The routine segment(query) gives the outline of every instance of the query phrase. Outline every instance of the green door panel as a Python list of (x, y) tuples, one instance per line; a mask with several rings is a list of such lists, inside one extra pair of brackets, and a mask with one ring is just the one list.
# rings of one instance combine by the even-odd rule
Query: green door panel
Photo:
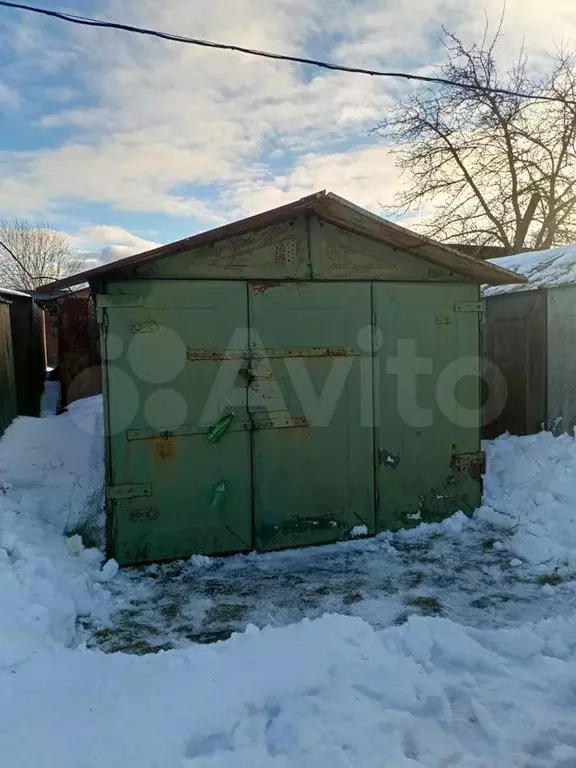
[[(252, 547), (250, 440), (245, 385), (235, 391), (221, 389), (219, 382), (234, 380), (247, 347), (246, 284), (221, 282), (136, 281), (122, 284), (123, 295), (104, 296), (106, 356), (106, 396), (108, 423), (108, 510), (112, 516), (109, 527), (110, 550), (121, 564), (185, 557), (195, 553), (214, 553), (246, 550)], [(208, 440), (206, 432), (225, 412), (233, 414), (231, 425), (217, 441)], [(231, 355), (230, 344), (239, 344)], [(147, 483), (152, 492), (143, 495)]]
[(438, 520), (460, 509), (469, 513), (479, 504), (481, 492), (479, 443), (480, 395), (478, 368), (479, 335), (478, 289), (476, 285), (391, 284), (374, 283), (373, 299), (380, 353), (375, 363), (375, 400), (377, 411), (377, 483), (378, 493), (377, 530), (393, 529), (420, 522)]
[[(253, 424), (253, 463), (255, 540), (258, 549), (264, 550), (328, 542), (347, 536), (353, 527), (363, 525), (370, 531), (374, 531), (374, 514), (371, 339), (371, 297), (369, 284), (345, 284), (294, 283), (277, 285), (254, 284), (249, 286), (251, 367), (248, 401)], [(358, 338), (369, 348), (363, 351)]]

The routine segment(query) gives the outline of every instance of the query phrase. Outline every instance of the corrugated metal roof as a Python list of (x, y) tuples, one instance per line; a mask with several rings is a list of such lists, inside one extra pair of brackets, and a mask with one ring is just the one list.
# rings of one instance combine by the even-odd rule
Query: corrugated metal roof
[(460, 252), (386, 220), (330, 192), (322, 191), (297, 201), (197, 235), (101, 266), (41, 287), (44, 291), (75, 285), (100, 277), (110, 277), (124, 268), (212, 244), (218, 241), (257, 230), (308, 213), (312, 213), (343, 228), (369, 237), (397, 249), (411, 253), (437, 265), (442, 266), (475, 282), (493, 284), (524, 283), (524, 278), (500, 267)]

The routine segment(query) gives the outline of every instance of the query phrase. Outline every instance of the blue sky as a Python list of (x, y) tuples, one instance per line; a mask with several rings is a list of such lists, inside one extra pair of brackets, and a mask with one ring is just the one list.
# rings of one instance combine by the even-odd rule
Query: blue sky
[[(121, 32), (89, 29), (0, 8), (0, 217), (24, 216), (58, 225), (91, 260), (106, 260), (137, 252), (326, 188), (375, 210), (390, 200), (401, 182), (390, 151), (370, 130), (405, 84), (373, 78), (335, 73), (134, 37)], [(28, 3), (206, 38), (380, 68), (428, 71), (442, 56), (439, 44), (442, 23), (470, 40), (482, 32), (485, 10), (495, 23), (502, 9), (499, 0), (476, 2), (460, 0), (264, 0), (70, 0), (64, 5), (52, 0)], [(523, 40), (528, 51), (542, 51), (576, 33), (576, 4), (571, 0), (548, 0), (544, 17), (540, 0), (508, 0), (502, 47), (503, 55), (517, 51)]]

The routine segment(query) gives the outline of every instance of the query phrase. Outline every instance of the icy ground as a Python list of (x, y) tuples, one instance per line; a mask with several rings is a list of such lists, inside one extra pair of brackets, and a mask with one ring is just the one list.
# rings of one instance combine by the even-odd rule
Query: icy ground
[[(317, 549), (220, 559), (196, 557), (189, 562), (120, 572), (97, 548), (102, 530), (102, 449), (100, 400), (93, 398), (76, 404), (63, 416), (16, 420), (0, 443), (0, 764), (17, 768), (501, 768), (576, 768), (576, 439), (569, 437), (500, 438), (490, 446), (484, 503), (471, 522), (459, 514), (440, 525)], [(222, 642), (209, 643), (235, 630), (245, 630)], [(105, 653), (101, 650), (123, 649), (131, 653)]]
[(444, 616), (466, 625), (482, 628), (512, 626), (557, 615), (572, 615), (576, 607), (576, 583), (570, 567), (561, 572), (546, 565), (539, 573), (514, 562), (514, 555), (507, 551), (512, 539), (512, 520), (507, 528), (496, 527), (481, 521), (470, 521), (462, 514), (431, 530), (421, 530), (328, 546), (260, 555), (241, 555), (230, 558), (195, 558), (191, 561), (124, 570), (109, 586), (120, 606), (114, 614), (114, 627), (96, 631), (89, 645), (108, 651), (147, 652), (184, 646), (192, 642), (205, 643), (228, 638), (235, 631), (244, 631), (247, 625), (282, 626), (308, 618), (317, 618), (328, 612), (360, 617), (378, 629), (405, 622), (410, 615)]

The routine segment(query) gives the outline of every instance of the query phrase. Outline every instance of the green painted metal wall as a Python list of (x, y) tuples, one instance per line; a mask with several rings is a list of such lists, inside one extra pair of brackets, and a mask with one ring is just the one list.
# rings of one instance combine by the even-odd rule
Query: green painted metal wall
[[(480, 499), (478, 337), (479, 318), (478, 285), (460, 281), (412, 255), (400, 253), (311, 217), (279, 226), (183, 257), (169, 257), (123, 278), (99, 286), (98, 313), (105, 351), (104, 384), (107, 437), (109, 551), (123, 564), (188, 556), (317, 544), (348, 537), (354, 529), (369, 533), (444, 517), (457, 509), (472, 511)], [(415, 356), (422, 370), (412, 377)]]
[(369, 238), (342, 229), (315, 216), (302, 216), (293, 220), (186, 252), (139, 264), (124, 273), (126, 278), (184, 279), (255, 279), (264, 280), (287, 279), (295, 280), (324, 279), (338, 280), (363, 279), (410, 281), (458, 281), (462, 279), (448, 270), (429, 263), (412, 254), (399, 251)]

